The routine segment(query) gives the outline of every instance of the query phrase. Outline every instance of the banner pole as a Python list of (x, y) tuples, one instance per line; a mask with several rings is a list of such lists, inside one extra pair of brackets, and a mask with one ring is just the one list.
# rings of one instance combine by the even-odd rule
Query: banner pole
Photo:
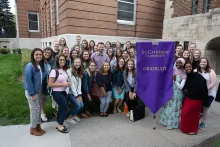
[[(155, 142), (156, 138), (155, 140), (156, 128), (156, 116), (157, 115), (153, 114), (153, 131), (154, 129), (153, 134), (153, 142)], [(156, 146), (157, 145), (153, 146), (156, 147)]]

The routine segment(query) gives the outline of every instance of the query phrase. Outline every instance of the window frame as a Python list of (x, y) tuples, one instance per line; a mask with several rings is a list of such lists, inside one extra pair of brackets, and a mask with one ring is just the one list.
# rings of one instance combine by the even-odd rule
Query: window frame
[[(27, 15), (28, 19), (28, 31), (31, 32), (40, 32), (40, 23), (39, 16), (39, 12), (34, 12), (28, 11)], [(30, 30), (29, 21), (30, 21), (29, 18), (29, 14), (33, 14), (37, 15), (38, 23), (38, 30)]]
[[(199, 0), (193, 0), (192, 3), (193, 3), (192, 6), (192, 15), (194, 15), (198, 14), (198, 6)], [(193, 10), (196, 9), (196, 12)], [(197, 6), (196, 4), (197, 1)]]
[(130, 4), (134, 4), (134, 12), (132, 13), (134, 13), (133, 17), (133, 21), (119, 20), (118, 17), (118, 10), (119, 10), (117, 6), (117, 23), (120, 24), (131, 25), (135, 25), (136, 23), (136, 4), (137, 4), (136, 0), (134, 0), (134, 3), (129, 2), (122, 0), (117, 0), (117, 4), (118, 6), (118, 2), (126, 3)]
[(56, 23), (58, 26), (59, 22), (59, 0), (56, 0)]
[(204, 13), (208, 13), (210, 9), (211, 1), (209, 0), (204, 0), (204, 4), (203, 7), (204, 7), (203, 11)]

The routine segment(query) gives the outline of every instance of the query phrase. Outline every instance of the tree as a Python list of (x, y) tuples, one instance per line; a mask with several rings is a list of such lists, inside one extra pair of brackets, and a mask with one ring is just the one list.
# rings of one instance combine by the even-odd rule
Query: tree
[(0, 0), (0, 37), (15, 38), (16, 36), (16, 25), (14, 20), (14, 16), (10, 11), (11, 7), (9, 5), (9, 0)]

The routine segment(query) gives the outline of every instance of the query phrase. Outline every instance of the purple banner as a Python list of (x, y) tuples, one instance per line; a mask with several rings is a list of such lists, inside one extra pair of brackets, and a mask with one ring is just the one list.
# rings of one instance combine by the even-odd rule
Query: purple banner
[(161, 42), (154, 44), (156, 43), (148, 42), (139, 42), (141, 43), (136, 43), (137, 53), (137, 94), (151, 111), (154, 115), (172, 96), (173, 90), (173, 82), (172, 77), (173, 73), (174, 57), (174, 47), (175, 43), (173, 42)]

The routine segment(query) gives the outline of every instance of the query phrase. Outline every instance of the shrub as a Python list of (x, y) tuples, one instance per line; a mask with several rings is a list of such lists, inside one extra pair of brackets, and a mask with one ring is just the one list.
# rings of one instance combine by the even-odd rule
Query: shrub
[(15, 54), (16, 54), (17, 49), (12, 49), (12, 53)]
[(20, 48), (17, 49), (18, 54), (21, 54), (22, 52)]
[(10, 53), (10, 49), (6, 48), (1, 48), (0, 51), (1, 54), (9, 54)]
[(24, 69), (26, 65), (30, 62), (31, 58), (31, 51), (33, 50), (29, 49), (22, 49), (22, 53), (21, 66), (21, 71), (23, 76), (24, 72)]

